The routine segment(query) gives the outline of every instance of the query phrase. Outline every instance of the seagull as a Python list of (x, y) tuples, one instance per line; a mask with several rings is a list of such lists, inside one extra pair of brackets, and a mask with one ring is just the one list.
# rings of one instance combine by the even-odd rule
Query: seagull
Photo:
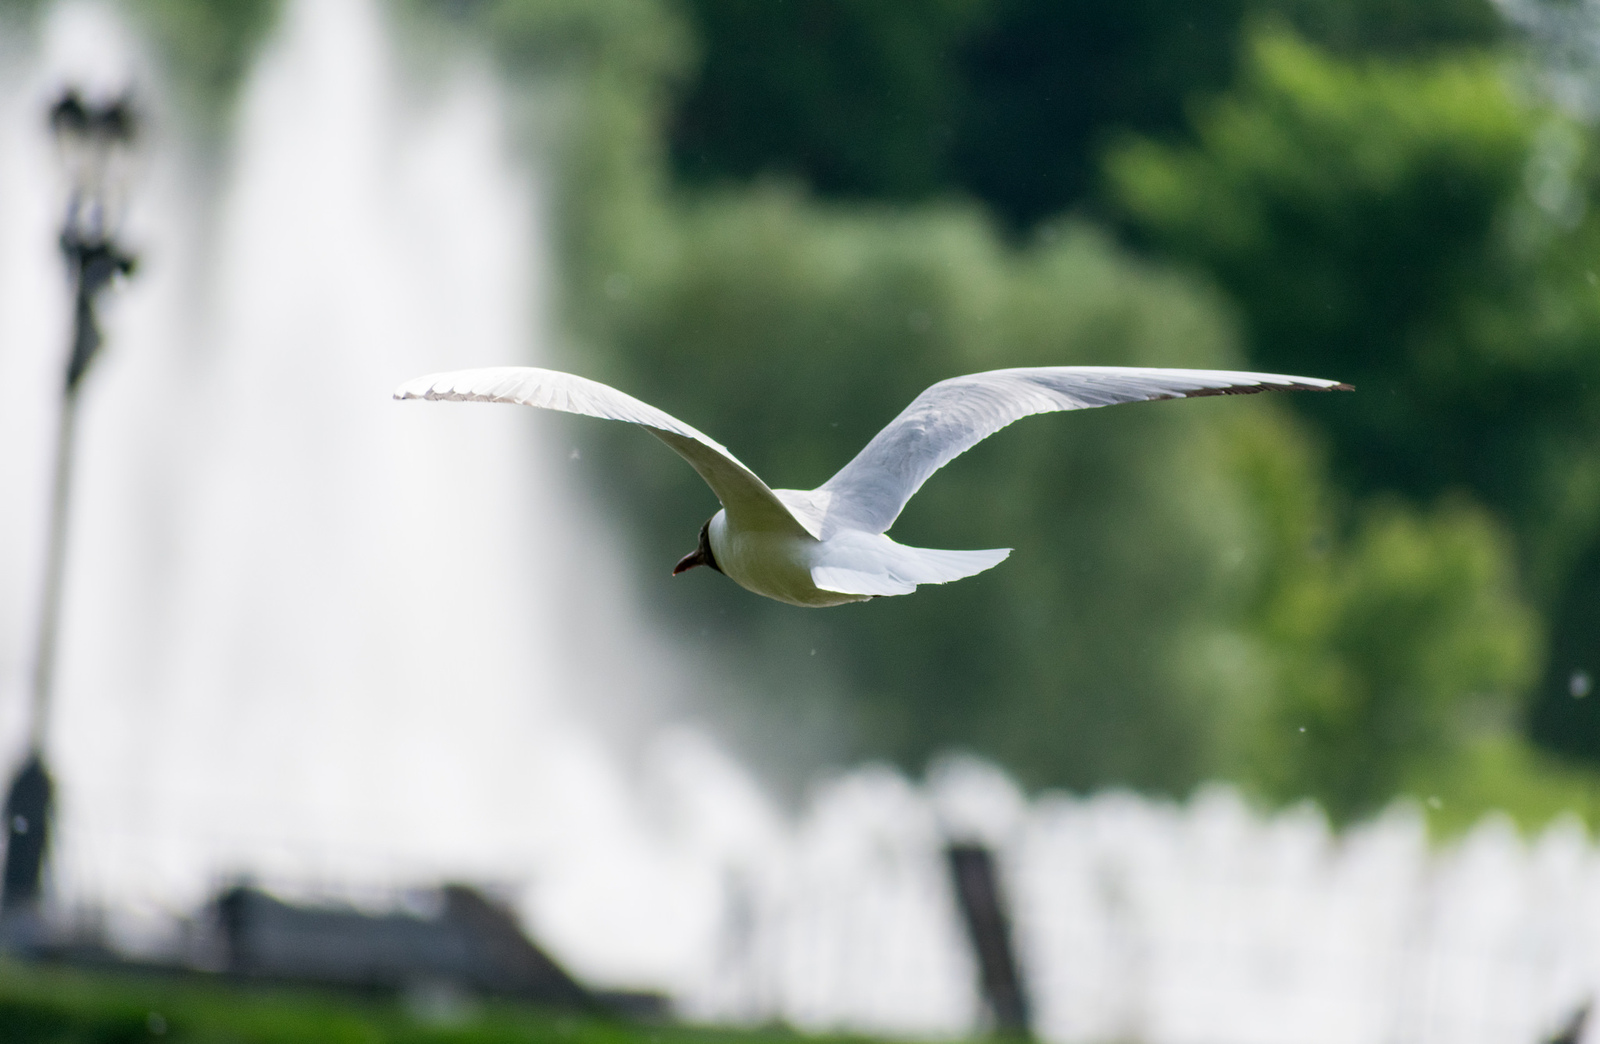
[(1007, 558), (1011, 549), (943, 550), (905, 546), (885, 535), (909, 499), (937, 469), (988, 436), (1028, 415), (1142, 401), (1287, 390), (1353, 390), (1350, 385), (1324, 379), (1235, 371), (1125, 367), (1071, 366), (1000, 369), (947, 379), (926, 389), (832, 478), (814, 490), (773, 489), (720, 444), (669, 414), (607, 385), (569, 373), (533, 367), (493, 367), (427, 375), (401, 384), (393, 398), (519, 404), (641, 425), (687, 461), (714, 492), (723, 507), (701, 527), (697, 548), (674, 566), (673, 576), (702, 565), (724, 574), (749, 591), (800, 607), (826, 607), (913, 592), (919, 585), (948, 583), (988, 570)]

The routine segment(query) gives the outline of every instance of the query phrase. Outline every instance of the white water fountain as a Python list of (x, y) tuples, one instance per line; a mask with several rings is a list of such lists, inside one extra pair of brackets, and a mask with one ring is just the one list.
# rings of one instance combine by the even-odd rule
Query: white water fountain
[[(576, 969), (611, 980), (670, 981), (689, 962), (715, 894), (694, 881), (709, 872), (636, 797), (653, 762), (630, 767), (596, 721), (672, 700), (677, 664), (636, 618), (615, 547), (569, 476), (559, 428), (512, 411), (415, 409), (389, 400), (394, 384), (424, 370), (548, 357), (538, 192), (505, 141), (495, 83), (466, 62), (415, 101), (406, 97), (377, 7), (364, 0), (289, 3), (278, 35), (250, 77), (227, 167), (214, 183), (200, 178), (160, 119), (127, 237), (143, 255), (143, 272), (107, 313), (111, 341), (87, 388), (50, 750), (61, 788), (54, 880), (66, 902), (104, 907), (128, 937), (198, 903), (226, 875), (247, 872), (270, 884), (352, 890), (458, 877), (506, 884)], [(29, 664), (48, 452), (68, 306), (53, 243), (59, 180), (39, 112), (63, 79), (116, 88), (139, 61), (126, 32), (103, 6), (60, 4), (46, 21), (39, 51), (7, 69), (1, 203), (5, 477), (1, 702), (15, 747)]]
[[(508, 147), (494, 77), (466, 59), (423, 83), (403, 75), (376, 0), (295, 0), (251, 75), (224, 168), (205, 174), (160, 117), (128, 237), (145, 259), (137, 283), (107, 310), (109, 346), (88, 381), (51, 756), (62, 788), (54, 885), (66, 907), (98, 906), (125, 945), (152, 945), (228, 876), (247, 872), (272, 888), (382, 900), (404, 886), (452, 878), (502, 885), (541, 940), (577, 972), (603, 984), (667, 988), (690, 1016), (949, 1037), (979, 1025), (979, 1001), (939, 850), (949, 832), (977, 832), (1000, 851), (1041, 1036), (1053, 1041), (1531, 1044), (1600, 988), (1600, 854), (1573, 824), (1558, 825), (1530, 847), (1492, 820), (1455, 849), (1430, 853), (1420, 817), (1403, 809), (1340, 839), (1311, 810), (1261, 817), (1223, 789), (1175, 806), (1122, 795), (1027, 800), (993, 768), (949, 761), (924, 788), (872, 766), (820, 786), (795, 821), (776, 813), (747, 773), (701, 732), (668, 722), (644, 745), (622, 739), (609, 721), (667, 721), (689, 677), (637, 613), (620, 551), (572, 476), (562, 420), (520, 410), (406, 406), (387, 399), (399, 380), (434, 369), (550, 358), (538, 168)], [(0, 34), (0, 649), (0, 753), (21, 749), (52, 418), (67, 330), (67, 294), (53, 243), (59, 190), (41, 112), (65, 78), (104, 91), (154, 74), (110, 8), (76, 1), (51, 8), (39, 38)]]

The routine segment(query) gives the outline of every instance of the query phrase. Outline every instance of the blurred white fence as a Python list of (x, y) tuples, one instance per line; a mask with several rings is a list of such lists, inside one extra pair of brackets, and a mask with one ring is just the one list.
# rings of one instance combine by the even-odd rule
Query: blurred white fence
[(973, 762), (954, 762), (920, 790), (887, 770), (861, 771), (821, 791), (787, 845), (751, 859), (729, 879), (721, 960), (680, 1001), (693, 1016), (750, 1021), (782, 1019), (803, 1027), (955, 1036), (979, 1024), (975, 977), (941, 856), (947, 836), (979, 834), (999, 851), (1038, 1031), (1044, 1040), (1262, 1044), (1533, 1044), (1546, 1038), (1600, 987), (1600, 854), (1576, 822), (1557, 822), (1530, 844), (1505, 821), (1490, 818), (1459, 843), (1430, 851), (1420, 812), (1400, 805), (1373, 823), (1335, 837), (1314, 808), (1261, 816), (1227, 788), (1208, 788), (1183, 806), (1115, 793), (1080, 799), (1052, 795), (1027, 803), (997, 771)]

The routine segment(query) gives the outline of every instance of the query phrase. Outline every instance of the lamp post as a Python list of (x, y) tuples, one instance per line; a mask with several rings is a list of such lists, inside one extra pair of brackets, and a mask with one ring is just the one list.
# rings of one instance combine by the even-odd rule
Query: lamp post
[(27, 753), (7, 792), (3, 812), (6, 837), (4, 868), (0, 880), (0, 925), (18, 942), (18, 927), (36, 924), (54, 789), (43, 751), (54, 679), (79, 395), (82, 381), (102, 342), (96, 307), (99, 296), (118, 276), (132, 273), (135, 260), (115, 242), (125, 205), (126, 180), (136, 128), (133, 110), (126, 95), (102, 104), (86, 103), (75, 90), (68, 90), (51, 109), (49, 118), (70, 188), (59, 244), (74, 288), (73, 334), (66, 368), (56, 442), (47, 555), (31, 695)]

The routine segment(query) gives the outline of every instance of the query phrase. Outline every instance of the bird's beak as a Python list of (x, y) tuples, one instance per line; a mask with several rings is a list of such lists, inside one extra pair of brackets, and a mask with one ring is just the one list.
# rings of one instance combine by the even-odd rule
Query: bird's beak
[(695, 567), (710, 564), (704, 548), (702, 546), (680, 560), (672, 570), (672, 575), (677, 575)]

